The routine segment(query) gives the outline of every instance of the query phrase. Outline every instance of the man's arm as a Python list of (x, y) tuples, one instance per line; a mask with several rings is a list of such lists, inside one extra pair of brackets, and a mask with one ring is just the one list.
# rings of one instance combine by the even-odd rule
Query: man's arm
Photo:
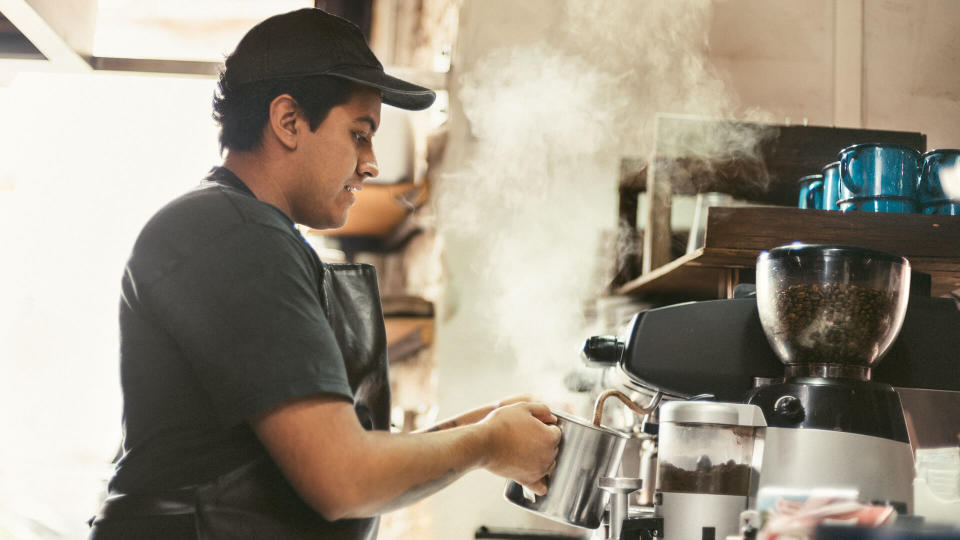
[(479, 422), (436, 432), (413, 434), (392, 434), (382, 431), (367, 431), (359, 424), (351, 403), (338, 397), (320, 396), (286, 403), (251, 420), (253, 428), (287, 478), (303, 499), (327, 520), (371, 516), (412, 503), (440, 489), (473, 468), (485, 468), (496, 474), (515, 480), (539, 493), (547, 492), (543, 478), (553, 466), (560, 437), (559, 428), (544, 423), (557, 421), (544, 404), (520, 403), (498, 409)]

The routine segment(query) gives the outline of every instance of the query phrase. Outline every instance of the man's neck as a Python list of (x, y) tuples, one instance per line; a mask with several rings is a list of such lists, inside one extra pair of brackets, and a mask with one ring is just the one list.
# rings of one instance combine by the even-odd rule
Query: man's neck
[(263, 155), (263, 151), (238, 151), (228, 150), (222, 165), (240, 178), (259, 200), (275, 206), (293, 219), (290, 206), (284, 186), (284, 172), (270, 165), (276, 163), (267, 156)]

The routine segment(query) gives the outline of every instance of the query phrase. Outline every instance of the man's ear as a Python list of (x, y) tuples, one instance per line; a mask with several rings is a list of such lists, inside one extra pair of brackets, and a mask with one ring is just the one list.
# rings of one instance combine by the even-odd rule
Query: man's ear
[(267, 127), (280, 144), (289, 150), (295, 150), (297, 147), (297, 139), (298, 131), (297, 118), (300, 113), (300, 109), (299, 105), (293, 97), (288, 94), (281, 94), (272, 100), (269, 106), (269, 115)]

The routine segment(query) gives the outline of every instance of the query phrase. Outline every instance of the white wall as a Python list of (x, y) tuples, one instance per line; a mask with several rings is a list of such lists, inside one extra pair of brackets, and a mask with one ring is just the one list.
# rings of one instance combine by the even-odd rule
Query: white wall
[[(960, 148), (960, 34), (953, 23), (960, 20), (960, 2), (951, 0), (760, 0), (725, 0), (714, 3), (709, 35), (709, 58), (745, 109), (758, 106), (778, 122), (801, 123), (805, 117), (811, 125), (819, 125), (920, 132), (928, 134), (927, 148)], [(859, 125), (851, 125), (834, 109), (840, 93), (852, 92), (860, 104)], [(851, 89), (841, 85), (846, 80), (860, 80), (860, 87)], [(858, 45), (863, 49), (853, 60), (847, 49)], [(843, 70), (860, 71), (852, 79)]]
[(798, 125), (806, 118), (811, 125), (834, 125), (833, 110), (834, 88), (834, 0), (806, 0), (802, 2), (787, 0), (727, 0), (714, 4), (709, 34), (709, 59), (727, 83), (729, 91), (737, 96), (745, 107), (757, 107), (769, 113), (773, 121), (781, 123), (788, 119)]
[(144, 221), (165, 202), (196, 184), (219, 159), (215, 127), (209, 113), (214, 81), (139, 76), (23, 74), (0, 92), (0, 208), (0, 412), (0, 539), (84, 538), (88, 529), (84, 521), (93, 514), (111, 469), (109, 463), (120, 443), (120, 405), (117, 322), (120, 277), (131, 246)]
[(957, 27), (960, 20), (960, 3), (953, 0), (867, 0), (864, 6), (864, 108), (865, 127), (926, 132), (928, 149), (943, 148), (960, 148), (960, 34)]

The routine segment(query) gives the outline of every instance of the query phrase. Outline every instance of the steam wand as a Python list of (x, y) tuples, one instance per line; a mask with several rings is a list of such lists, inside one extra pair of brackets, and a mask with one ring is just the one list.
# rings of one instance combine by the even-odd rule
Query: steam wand
[(657, 392), (646, 407), (641, 407), (620, 391), (613, 389), (602, 392), (597, 398), (594, 408), (593, 426), (600, 427), (604, 402), (608, 398), (612, 396), (616, 397), (628, 407), (632, 411), (640, 416), (645, 416), (652, 413), (658, 406), (663, 396), (662, 392)]

